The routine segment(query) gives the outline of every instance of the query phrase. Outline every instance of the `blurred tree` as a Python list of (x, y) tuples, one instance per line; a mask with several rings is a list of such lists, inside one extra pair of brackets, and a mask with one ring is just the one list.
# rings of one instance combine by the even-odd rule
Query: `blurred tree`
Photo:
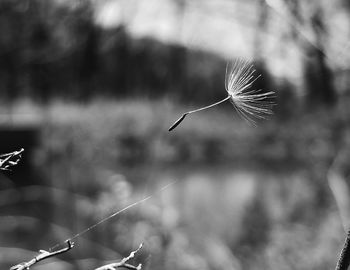
[(333, 75), (331, 70), (328, 65), (324, 46), (328, 39), (328, 35), (324, 21), (323, 12), (321, 3), (317, 1), (309, 2), (310, 22), (310, 30), (314, 38), (310, 37), (300, 36), (303, 29), (298, 29), (299, 26), (305, 28), (306, 26), (301, 11), (299, 0), (288, 0), (287, 4), (297, 27), (292, 27), (292, 35), (303, 51), (305, 55), (304, 60), (304, 76), (307, 93), (307, 104), (310, 106), (314, 106), (321, 103), (328, 105), (333, 105), (336, 101), (336, 94), (333, 85)]
[(98, 34), (97, 30), (92, 21), (91, 17), (85, 21), (81, 26), (81, 31), (85, 31), (84, 32), (86, 36), (84, 42), (81, 47), (81, 58), (80, 63), (79, 74), (78, 79), (81, 81), (84, 94), (83, 97), (87, 99), (90, 99), (96, 87), (95, 80), (96, 82), (96, 75), (99, 67), (98, 54)]
[(257, 3), (257, 10), (258, 14), (257, 23), (255, 28), (254, 51), (254, 57), (258, 62), (263, 61), (264, 50), (263, 45), (265, 44), (264, 40), (265, 38), (265, 34), (267, 30), (268, 24), (267, 25), (268, 19), (268, 7), (265, 2), (265, 0), (258, 0)]
[(50, 68), (49, 56), (50, 50), (50, 36), (48, 27), (46, 21), (47, 5), (38, 1), (32, 1), (29, 6), (29, 24), (30, 22), (28, 38), (26, 46), (27, 56), (27, 68), (30, 79), (31, 88), (37, 98), (43, 102), (47, 102), (51, 94), (50, 76), (49, 72)]
[(323, 12), (321, 7), (317, 6), (314, 10), (311, 19), (311, 25), (316, 38), (317, 47), (308, 45), (307, 44), (305, 49), (307, 58), (305, 61), (305, 72), (306, 84), (308, 91), (308, 100), (309, 104), (313, 105), (318, 101), (323, 103), (327, 105), (333, 105), (336, 101), (336, 95), (335, 90), (333, 86), (333, 76), (332, 72), (327, 63), (325, 52), (324, 54), (325, 49), (324, 45), (326, 41), (327, 37), (327, 31), (325, 25), (323, 21)]
[[(130, 53), (129, 48), (130, 44), (129, 40), (130, 38), (127, 33), (124, 26), (120, 26), (112, 31), (114, 36), (115, 36), (114, 45), (109, 51), (105, 60), (109, 63), (105, 72), (107, 72), (113, 83), (109, 86), (112, 88), (112, 93), (116, 94), (117, 93), (124, 96), (127, 94), (128, 90), (131, 86), (130, 76), (133, 72), (130, 66)], [(112, 57), (107, 57), (110, 53)]]
[[(175, 83), (172, 86), (175, 90), (183, 88), (182, 89), (185, 94), (188, 91), (187, 86), (187, 49), (183, 46), (175, 46), (172, 51), (169, 65), (172, 67), (171, 80)], [(186, 0), (174, 0), (176, 8), (176, 16), (178, 23), (174, 25), (177, 27), (176, 32), (176, 36), (178, 36), (180, 40), (183, 34), (184, 20), (186, 9)]]
[[(296, 22), (296, 25), (303, 25), (304, 23), (300, 8), (300, 4), (298, 0), (285, 0), (286, 4), (289, 8), (290, 12), (291, 12), (292, 16)], [(298, 41), (299, 39), (299, 35), (300, 35), (298, 27), (292, 27), (291, 30), (291, 35), (293, 40)]]
[(58, 30), (63, 32), (63, 39), (61, 44), (63, 51), (66, 56), (63, 62), (63, 66), (61, 72), (70, 73), (66, 75), (71, 86), (68, 95), (74, 98), (87, 100), (91, 98), (95, 89), (96, 78), (99, 66), (98, 54), (99, 40), (99, 35), (98, 30), (94, 23), (93, 16), (93, 7), (90, 1), (87, 0), (83, 1), (77, 1), (75, 5), (61, 8), (60, 14), (57, 14), (57, 20), (64, 18), (64, 22)]
[(0, 29), (1, 33), (0, 40), (0, 88), (3, 97), (11, 99), (16, 98), (19, 94), (19, 87), (18, 82), (20, 74), (19, 73), (21, 62), (20, 57), (22, 46), (22, 39), (24, 24), (22, 11), (19, 8), (19, 1), (0, 1)]

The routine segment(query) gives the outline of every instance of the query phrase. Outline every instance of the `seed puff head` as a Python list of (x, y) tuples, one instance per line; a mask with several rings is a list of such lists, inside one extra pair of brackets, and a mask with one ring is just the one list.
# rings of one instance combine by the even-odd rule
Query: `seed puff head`
[(238, 60), (227, 64), (225, 80), (225, 89), (230, 97), (230, 101), (238, 113), (245, 119), (252, 124), (256, 124), (256, 120), (260, 119), (264, 119), (273, 114), (272, 109), (274, 104), (273, 99), (275, 95), (274, 91), (264, 92), (260, 89), (250, 89), (255, 81), (260, 77), (255, 75), (256, 71), (253, 65), (244, 60)]

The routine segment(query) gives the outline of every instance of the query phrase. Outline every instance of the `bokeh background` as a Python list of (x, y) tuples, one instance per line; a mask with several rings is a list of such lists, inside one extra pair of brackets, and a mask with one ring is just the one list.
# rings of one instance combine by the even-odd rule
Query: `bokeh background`
[[(0, 148), (1, 154), (25, 148), (22, 162), (10, 171), (2, 171), (0, 177), (0, 265), (2, 269), (32, 258), (39, 249), (47, 249), (69, 238), (123, 207), (153, 193), (152, 198), (100, 225), (75, 240), (76, 246), (71, 251), (36, 265), (33, 269), (90, 269), (126, 256), (143, 241), (144, 247), (135, 259), (135, 264), (144, 263), (144, 269), (226, 269), (277, 269), (334, 269), (349, 223), (350, 205), (348, 187), (350, 167), (350, 93), (349, 84), (350, 52), (350, 4), (345, 0), (102, 0), (0, 0)], [(240, 118), (229, 103), (190, 116), (175, 130), (170, 133), (166, 130), (183, 112), (213, 103), (225, 97), (224, 79), (226, 63), (237, 58), (250, 59), (262, 76), (253, 87), (276, 91), (275, 115), (268, 121), (261, 121), (256, 128)], [(178, 181), (161, 192), (160, 187)]]

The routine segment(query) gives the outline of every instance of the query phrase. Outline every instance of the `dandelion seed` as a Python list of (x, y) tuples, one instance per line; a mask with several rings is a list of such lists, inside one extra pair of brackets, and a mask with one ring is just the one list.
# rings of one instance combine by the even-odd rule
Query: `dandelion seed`
[(261, 119), (266, 119), (270, 115), (272, 115), (272, 108), (274, 104), (273, 100), (275, 93), (271, 91), (263, 93), (261, 89), (250, 89), (255, 81), (261, 76), (255, 76), (256, 71), (253, 66), (253, 65), (246, 61), (242, 60), (239, 60), (233, 63), (229, 63), (226, 68), (225, 87), (229, 97), (229, 99), (238, 113), (245, 119), (252, 124), (256, 124), (256, 120)]
[(260, 89), (256, 90), (251, 88), (253, 84), (260, 76), (255, 76), (256, 69), (248, 61), (238, 60), (227, 64), (225, 79), (225, 88), (228, 94), (226, 98), (215, 103), (201, 108), (184, 113), (180, 118), (175, 121), (169, 129), (170, 132), (177, 127), (185, 118), (187, 115), (214, 107), (228, 100), (232, 103), (239, 115), (250, 123), (254, 125), (256, 124), (256, 120), (261, 119), (265, 119), (272, 114), (272, 107), (275, 103), (271, 99), (275, 96), (273, 91), (263, 93)]

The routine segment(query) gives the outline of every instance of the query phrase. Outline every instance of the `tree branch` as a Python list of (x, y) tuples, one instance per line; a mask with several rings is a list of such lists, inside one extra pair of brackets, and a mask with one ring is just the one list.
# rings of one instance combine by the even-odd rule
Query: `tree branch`
[(118, 268), (124, 268), (132, 270), (141, 270), (142, 266), (142, 264), (140, 264), (137, 266), (132, 265), (127, 263), (130, 259), (134, 258), (136, 253), (142, 248), (143, 244), (141, 243), (139, 247), (134, 251), (131, 252), (129, 256), (124, 258), (120, 261), (115, 263), (108, 264), (95, 269), (96, 270), (115, 270)]
[(335, 270), (347, 270), (349, 266), (350, 262), (350, 230), (349, 230), (346, 237), (345, 242), (343, 247), (337, 264)]
[(24, 150), (22, 147), (20, 150), (9, 153), (3, 154), (0, 155), (0, 170), (9, 170), (9, 167), (17, 165), (21, 158)]
[(56, 251), (51, 252), (43, 250), (41, 250), (39, 251), (39, 255), (35, 257), (29, 261), (20, 263), (21, 264), (16, 265), (11, 267), (10, 270), (27, 270), (32, 266), (38, 262), (51, 257), (64, 253), (68, 251), (74, 247), (74, 243), (69, 240), (67, 240), (66, 243), (67, 243), (67, 247), (61, 249)]

